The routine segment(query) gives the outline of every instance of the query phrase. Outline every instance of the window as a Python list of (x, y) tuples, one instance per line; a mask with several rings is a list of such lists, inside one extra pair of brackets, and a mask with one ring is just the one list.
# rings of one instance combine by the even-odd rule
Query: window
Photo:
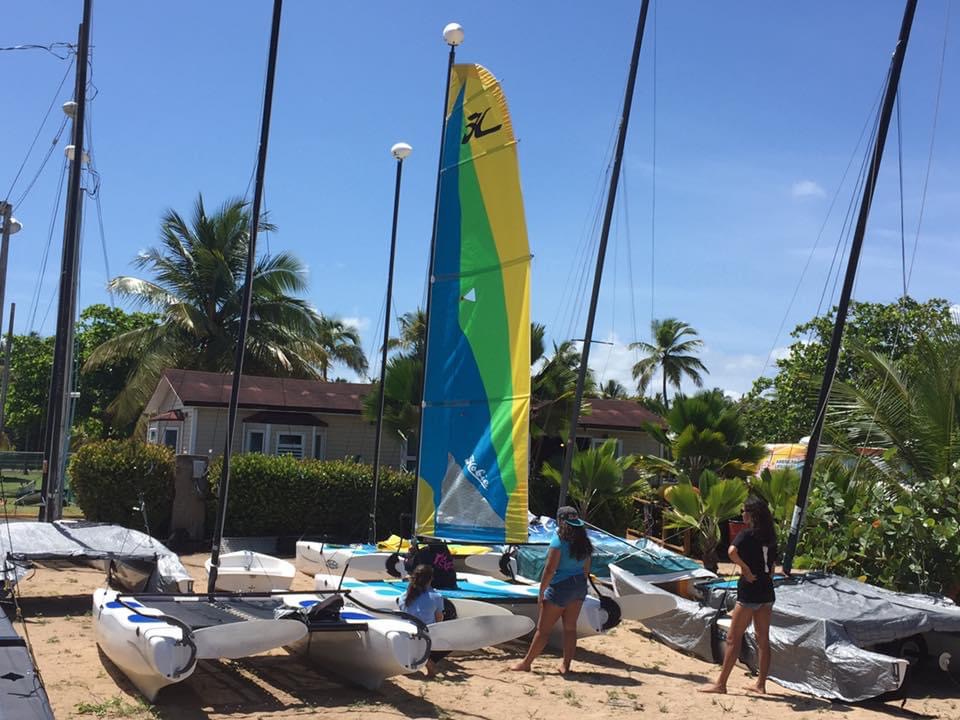
[(265, 433), (261, 430), (249, 430), (247, 436), (246, 451), (250, 453), (264, 453), (264, 443)]
[(158, 429), (155, 427), (150, 427), (148, 431), (148, 442), (155, 444), (158, 442)]
[(325, 459), (326, 451), (326, 433), (324, 429), (320, 428), (316, 428), (314, 432), (314, 459), (322, 460)]
[(172, 448), (176, 453), (178, 442), (178, 438), (179, 432), (177, 428), (169, 428), (164, 430), (163, 437), (163, 445)]
[[(590, 448), (598, 448), (612, 438), (590, 438)], [(615, 456), (618, 458), (623, 456), (623, 447), (622, 440), (615, 438), (616, 446)]]
[(276, 455), (291, 455), (297, 458), (303, 458), (303, 435), (297, 434), (277, 434), (277, 444)]

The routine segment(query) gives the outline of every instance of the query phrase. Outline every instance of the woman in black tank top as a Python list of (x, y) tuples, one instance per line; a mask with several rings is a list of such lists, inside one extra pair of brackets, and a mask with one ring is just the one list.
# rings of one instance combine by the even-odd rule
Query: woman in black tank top
[(765, 684), (770, 664), (769, 630), (775, 594), (772, 576), (777, 554), (776, 536), (771, 513), (765, 501), (759, 498), (750, 498), (744, 506), (743, 519), (749, 526), (734, 538), (728, 550), (729, 559), (737, 565), (741, 573), (737, 587), (737, 603), (731, 617), (731, 626), (727, 634), (727, 646), (720, 676), (715, 684), (702, 688), (702, 692), (725, 693), (727, 680), (739, 656), (744, 634), (752, 621), (754, 626), (759, 656), (758, 678), (755, 684), (749, 688), (747, 692), (765, 694)]

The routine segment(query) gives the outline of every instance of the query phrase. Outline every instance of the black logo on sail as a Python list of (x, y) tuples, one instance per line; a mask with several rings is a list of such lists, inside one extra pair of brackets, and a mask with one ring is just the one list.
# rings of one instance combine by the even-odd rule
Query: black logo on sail
[(482, 124), (489, 108), (481, 112), (473, 113), (468, 116), (467, 131), (462, 140), (462, 144), (467, 144), (472, 136), (478, 139), (497, 131), (502, 128), (502, 123), (490, 128), (483, 129)]

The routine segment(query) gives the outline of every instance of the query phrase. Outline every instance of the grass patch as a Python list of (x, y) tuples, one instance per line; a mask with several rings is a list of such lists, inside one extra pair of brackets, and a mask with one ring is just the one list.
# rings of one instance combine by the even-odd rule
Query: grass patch
[(564, 698), (570, 706), (578, 708), (582, 706), (575, 692), (572, 688), (568, 688), (564, 690), (563, 695)]
[(92, 715), (98, 718), (155, 718), (159, 716), (155, 707), (141, 700), (133, 702), (128, 702), (121, 696), (116, 696), (108, 700), (98, 703), (81, 702), (74, 706), (78, 715)]

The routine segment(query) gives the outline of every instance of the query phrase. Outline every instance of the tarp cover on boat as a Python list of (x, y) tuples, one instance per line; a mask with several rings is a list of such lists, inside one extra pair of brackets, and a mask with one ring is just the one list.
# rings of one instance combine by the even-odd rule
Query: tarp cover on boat
[(53, 713), (47, 696), (36, 670), (25, 642), (13, 629), (10, 622), (4, 613), (0, 610), (0, 720), (53, 720)]
[(121, 581), (127, 581), (133, 591), (169, 591), (176, 590), (189, 591), (192, 580), (177, 556), (160, 542), (142, 532), (115, 525), (78, 521), (60, 521), (52, 523), (30, 522), (9, 522), (0, 533), (0, 591), (6, 586), (13, 584), (29, 572), (29, 561), (44, 562), (96, 562), (105, 566), (114, 560), (114, 571)]
[[(614, 563), (646, 580), (654, 582), (666, 582), (701, 577), (716, 577), (696, 562), (664, 548), (645, 538), (627, 541), (589, 528), (588, 535), (594, 548), (591, 564), (591, 573), (602, 579), (609, 578), (609, 565)], [(530, 543), (544, 543), (544, 545), (520, 546), (517, 553), (518, 572), (522, 577), (539, 579), (546, 561), (547, 545), (556, 529), (556, 523), (552, 518), (542, 517), (528, 526), (528, 539)]]
[[(882, 645), (929, 632), (960, 633), (960, 608), (948, 600), (926, 595), (897, 593), (838, 576), (817, 573), (796, 577), (777, 586), (771, 630), (772, 659), (770, 677), (783, 686), (817, 696), (848, 701), (859, 701), (897, 690), (903, 681), (902, 664), (883, 652)], [(720, 642), (715, 627), (720, 610), (680, 598), (677, 610), (644, 622), (665, 643), (711, 661), (719, 661)], [(735, 597), (735, 587), (725, 588), (720, 584), (708, 593), (713, 605), (727, 607)], [(756, 648), (746, 641), (743, 657), (751, 667), (756, 668)]]

